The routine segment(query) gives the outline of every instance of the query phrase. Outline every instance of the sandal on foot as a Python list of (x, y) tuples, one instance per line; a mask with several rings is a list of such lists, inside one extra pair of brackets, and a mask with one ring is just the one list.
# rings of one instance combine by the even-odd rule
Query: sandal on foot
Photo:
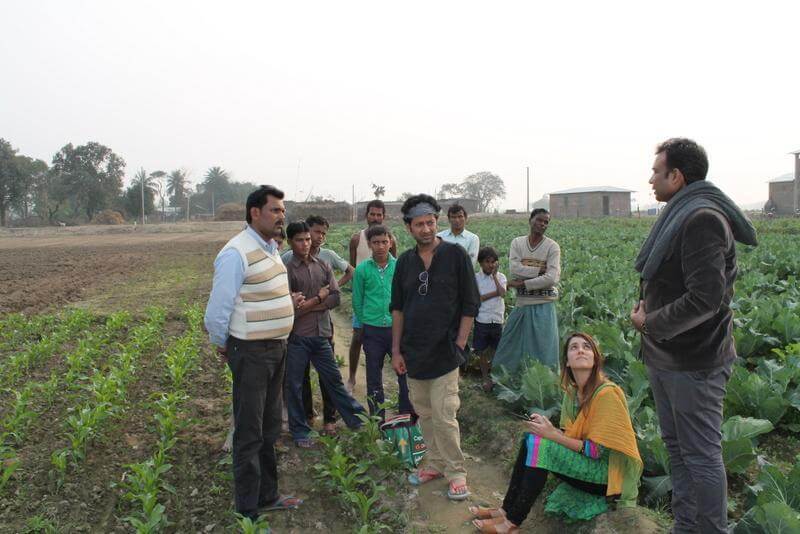
[(415, 486), (418, 486), (439, 478), (443, 478), (444, 475), (442, 473), (432, 469), (427, 469), (423, 468), (418, 470), (414, 473), (411, 473), (408, 477), (409, 483)]
[(476, 519), (482, 519), (505, 518), (505, 512), (500, 508), (489, 508), (478, 506), (471, 506), (468, 509), (469, 511)]
[(299, 505), (303, 504), (303, 500), (292, 496), (280, 496), (275, 502), (264, 506), (259, 509), (260, 514), (261, 513), (272, 511), (280, 511), (297, 509)]
[[(472, 523), (481, 533), (490, 534), (515, 534), (520, 532), (519, 527), (518, 527), (503, 519), (499, 521), (474, 519)], [(501, 526), (501, 529), (497, 528)]]
[[(471, 494), (466, 483), (466, 480), (462, 478), (463, 479), (455, 479), (454, 481), (450, 481), (448, 490), (447, 495), (450, 500), (459, 501), (467, 499)], [(456, 483), (455, 480), (460, 480), (460, 483)]]
[(334, 423), (325, 423), (323, 427), (322, 434), (322, 435), (331, 437), (335, 437), (337, 435), (337, 431), (336, 427)]

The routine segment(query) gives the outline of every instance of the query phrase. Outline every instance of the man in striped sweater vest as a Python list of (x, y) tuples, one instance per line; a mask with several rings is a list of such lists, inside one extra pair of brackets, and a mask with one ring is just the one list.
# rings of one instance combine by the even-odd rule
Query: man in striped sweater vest
[(278, 254), (273, 236), (282, 231), (285, 218), (283, 192), (271, 186), (262, 186), (248, 196), (246, 207), (246, 228), (227, 243), (215, 259), (213, 284), (205, 315), (205, 326), (221, 360), (229, 366), (233, 377), (233, 412), (234, 416), (233, 463), (236, 512), (254, 519), (263, 511), (297, 507), (302, 501), (290, 496), (282, 496), (278, 493), (276, 458), (274, 444), (279, 435), (281, 422), (281, 391), (286, 359), (286, 340), (293, 327), (295, 307), (302, 303), (302, 296), (290, 294), (286, 269)]

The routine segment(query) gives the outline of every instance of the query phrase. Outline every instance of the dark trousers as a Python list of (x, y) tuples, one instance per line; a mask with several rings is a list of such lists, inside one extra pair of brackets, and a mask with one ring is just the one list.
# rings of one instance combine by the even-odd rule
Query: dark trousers
[[(385, 412), (377, 407), (385, 401), (382, 374), (384, 363), (387, 355), (391, 356), (392, 332), (390, 327), (377, 327), (364, 324), (362, 328), (362, 345), (365, 353), (367, 392), (370, 415), (378, 414), (382, 419)], [(400, 414), (414, 413), (409, 397), (406, 375), (398, 375), (399, 397), (399, 405), (398, 410)]]
[[(313, 398), (310, 379), (310, 370), (311, 364), (309, 363), (305, 369), (302, 394), (303, 398), (303, 402), (306, 419), (309, 420), (314, 419)], [(336, 422), (336, 411), (330, 395), (323, 384), (322, 378), (318, 376), (323, 406), (323, 420), (325, 424), (332, 424)]]
[(722, 455), (722, 434), (723, 402), (733, 361), (722, 366), (702, 371), (674, 371), (658, 369), (648, 365), (647, 370), (654, 397), (662, 435), (670, 460), (672, 487), (672, 509), (675, 520), (673, 533), (704, 533), (727, 532), (727, 481)]
[(246, 341), (228, 337), (227, 346), (228, 364), (233, 376), (233, 409), (234, 423), (233, 446), (233, 467), (236, 511), (247, 516), (255, 516), (259, 507), (274, 502), (278, 497), (276, 458), (274, 444), (279, 435), (281, 426), (281, 389), (284, 376), (286, 356), (286, 340), (266, 340)]
[[(504, 499), (502, 508), (505, 510), (507, 519), (518, 526), (525, 520), (531, 508), (544, 487), (549, 472), (541, 468), (533, 468), (525, 465), (525, 460), (527, 453), (527, 448), (524, 439), (517, 457), (508, 489)], [(597, 495), (606, 495), (607, 486), (603, 484), (597, 484), (576, 479), (557, 473), (553, 473), (559, 478), (572, 486), (585, 492)]]
[(324, 337), (311, 337), (291, 335), (287, 345), (286, 379), (284, 386), (284, 399), (287, 404), (290, 432), (294, 440), (307, 438), (311, 430), (307, 423), (302, 397), (302, 385), (305, 368), (310, 362), (314, 367), (322, 383), (323, 389), (327, 389), (335, 408), (349, 428), (354, 429), (360, 427), (362, 423), (357, 414), (365, 412), (363, 407), (346, 391), (328, 339)]

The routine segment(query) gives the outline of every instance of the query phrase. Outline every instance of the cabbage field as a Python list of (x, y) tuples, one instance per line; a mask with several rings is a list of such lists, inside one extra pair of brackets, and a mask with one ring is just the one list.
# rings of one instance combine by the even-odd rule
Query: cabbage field
[[(800, 220), (758, 221), (759, 247), (738, 246), (739, 274), (733, 306), (735, 310), (735, 342), (740, 358), (733, 370), (724, 407), (723, 452), (733, 498), (731, 515), (740, 519), (735, 532), (800, 532), (800, 407)], [(625, 389), (645, 466), (642, 492), (645, 503), (654, 503), (670, 490), (668, 457), (659, 430), (644, 365), (638, 358), (638, 335), (629, 323), (629, 310), (638, 297), (638, 277), (631, 265), (652, 221), (630, 219), (614, 221), (553, 221), (548, 235), (560, 243), (562, 251), (561, 299), (558, 304), (559, 325), (562, 337), (572, 330), (585, 330), (596, 336), (607, 359), (607, 373)], [(561, 398), (552, 371), (536, 365), (521, 376), (503, 377), (498, 397), (523, 408), (537, 408), (555, 416)], [(506, 259), (510, 237), (526, 233), (524, 224), (475, 223), (470, 228), (480, 234), (482, 244), (494, 245)]]

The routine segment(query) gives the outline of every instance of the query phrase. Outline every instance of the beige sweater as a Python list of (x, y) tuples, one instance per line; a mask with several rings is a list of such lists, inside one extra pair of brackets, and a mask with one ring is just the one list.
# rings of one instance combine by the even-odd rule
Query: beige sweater
[(521, 306), (546, 303), (556, 300), (558, 295), (557, 286), (560, 280), (560, 247), (555, 241), (547, 237), (535, 247), (531, 247), (527, 235), (515, 238), (511, 243), (509, 255), (510, 270), (511, 278), (525, 280), (525, 288), (517, 290), (517, 305)]

